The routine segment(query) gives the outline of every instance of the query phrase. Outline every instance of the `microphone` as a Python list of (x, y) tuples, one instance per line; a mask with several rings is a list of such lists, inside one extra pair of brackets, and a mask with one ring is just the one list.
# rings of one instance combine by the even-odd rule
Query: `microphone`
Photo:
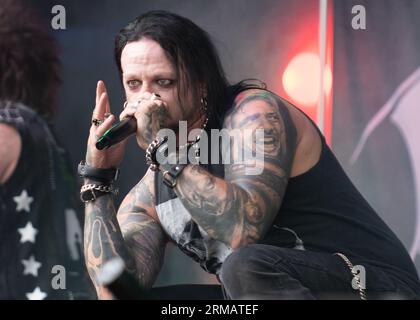
[(127, 271), (124, 261), (119, 257), (114, 257), (103, 264), (97, 275), (97, 280), (100, 285), (106, 287), (113, 295), (118, 300), (153, 300), (154, 298), (150, 291), (143, 288), (134, 276)]
[(102, 150), (118, 143), (122, 141), (128, 137), (136, 132), (137, 128), (137, 120), (133, 117), (129, 117), (119, 122), (114, 125), (103, 134), (98, 140), (95, 145), (98, 150)]

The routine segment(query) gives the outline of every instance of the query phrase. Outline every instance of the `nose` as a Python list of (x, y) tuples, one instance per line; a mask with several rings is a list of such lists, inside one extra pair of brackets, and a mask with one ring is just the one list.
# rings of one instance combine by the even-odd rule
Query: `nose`
[(150, 82), (145, 82), (145, 80), (142, 84), (141, 89), (139, 93), (139, 98), (150, 98), (150, 96), (152, 93), (153, 92), (152, 87)]

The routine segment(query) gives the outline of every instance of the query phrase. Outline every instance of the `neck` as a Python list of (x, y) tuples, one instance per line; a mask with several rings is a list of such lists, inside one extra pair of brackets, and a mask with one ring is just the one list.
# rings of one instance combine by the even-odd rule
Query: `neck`
[[(187, 138), (191, 138), (188, 140), (190, 140), (196, 137), (189, 137), (189, 134), (192, 130), (197, 129), (203, 129), (204, 124), (206, 123), (207, 117), (204, 113), (200, 113), (195, 117), (191, 120), (187, 120), (187, 136), (188, 137), (183, 137), (182, 138), (181, 140), (179, 136), (180, 132), (178, 131), (176, 135), (177, 143), (179, 145), (181, 145), (187, 142)], [(184, 130), (180, 130), (181, 132)]]
[(191, 130), (196, 129), (202, 129), (206, 120), (206, 116), (204, 113), (200, 113), (195, 119), (196, 120), (188, 121), (187, 124), (187, 128), (188, 134)]

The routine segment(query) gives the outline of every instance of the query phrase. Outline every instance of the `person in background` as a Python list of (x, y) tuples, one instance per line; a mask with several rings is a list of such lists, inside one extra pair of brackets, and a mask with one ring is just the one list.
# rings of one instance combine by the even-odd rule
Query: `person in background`
[(91, 299), (96, 297), (87, 275), (82, 252), (81, 211), (77, 199), (75, 176), (70, 168), (66, 150), (59, 144), (52, 128), (51, 121), (56, 110), (56, 93), (60, 83), (58, 49), (55, 42), (27, 2), (12, 0), (2, 0), (0, 7), (0, 299)]

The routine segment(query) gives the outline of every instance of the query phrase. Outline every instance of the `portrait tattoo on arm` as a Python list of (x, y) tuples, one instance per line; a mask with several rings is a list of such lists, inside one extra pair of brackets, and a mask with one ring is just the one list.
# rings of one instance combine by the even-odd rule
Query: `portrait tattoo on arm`
[[(225, 164), (225, 175), (224, 180), (216, 177), (197, 165), (189, 165), (179, 178), (175, 191), (194, 219), (209, 235), (235, 248), (251, 243), (256, 243), (266, 232), (272, 224), (279, 209), (286, 189), (296, 148), (297, 132), (286, 105), (275, 95), (265, 91), (257, 91), (236, 99), (236, 103), (225, 119), (224, 126), (227, 130), (239, 129), (242, 143), (238, 147), (242, 149), (244, 155), (260, 152), (263, 156), (259, 160), (242, 158), (242, 161), (237, 161), (237, 152), (231, 152), (231, 164)], [(260, 166), (260, 174), (254, 175), (248, 175), (246, 169), (250, 166)], [(238, 140), (234, 139), (230, 150), (236, 150), (235, 144)], [(258, 128), (264, 133), (262, 137), (255, 134)]]

